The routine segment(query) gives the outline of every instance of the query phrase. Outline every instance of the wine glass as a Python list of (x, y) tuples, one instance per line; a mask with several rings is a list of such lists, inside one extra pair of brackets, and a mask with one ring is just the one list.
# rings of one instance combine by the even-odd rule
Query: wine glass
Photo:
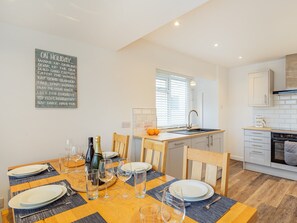
[(70, 156), (71, 160), (73, 160), (74, 161), (76, 170), (77, 170), (78, 166), (78, 162), (81, 160), (83, 160), (82, 150), (80, 146), (73, 146), (71, 147)]
[(170, 188), (166, 186), (163, 192), (162, 201), (161, 212), (162, 220), (167, 223), (172, 223), (183, 222), (183, 221), (185, 217), (185, 207), (181, 188), (174, 188), (174, 192), (168, 189)]
[[(123, 191), (124, 191), (122, 195), (123, 198), (128, 198), (128, 194), (126, 188), (126, 181), (128, 181), (132, 176), (132, 166), (130, 162), (127, 161), (129, 160), (125, 158), (121, 158), (119, 162), (119, 164), (117, 168), (117, 176), (120, 180), (124, 182), (123, 187)], [(125, 165), (124, 167), (123, 169), (123, 165)]]
[(99, 179), (105, 183), (105, 194), (104, 198), (106, 199), (110, 198), (109, 197), (107, 190), (107, 183), (113, 178), (115, 173), (114, 172), (114, 168), (112, 166), (112, 160), (110, 159), (101, 159), (99, 163)]

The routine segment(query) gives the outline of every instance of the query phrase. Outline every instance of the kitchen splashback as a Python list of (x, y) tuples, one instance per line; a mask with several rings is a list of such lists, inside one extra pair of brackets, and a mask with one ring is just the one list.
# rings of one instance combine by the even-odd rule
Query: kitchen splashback
[(133, 118), (133, 133), (134, 135), (141, 134), (139, 135), (146, 134), (146, 129), (151, 127), (155, 128), (157, 125), (157, 119), (156, 112), (156, 108), (133, 108), (132, 112)]
[(267, 123), (267, 127), (270, 127), (274, 129), (293, 130), (297, 131), (297, 95), (295, 94), (287, 94), (285, 95), (273, 95), (274, 105), (273, 107), (259, 108), (254, 108), (253, 113), (254, 117), (256, 117), (256, 115), (262, 115)]

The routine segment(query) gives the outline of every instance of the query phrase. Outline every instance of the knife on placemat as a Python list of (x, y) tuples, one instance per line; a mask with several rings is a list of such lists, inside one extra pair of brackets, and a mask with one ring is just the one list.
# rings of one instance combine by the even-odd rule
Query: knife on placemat
[(44, 209), (39, 211), (34, 212), (26, 215), (20, 216), (20, 220), (21, 219), (34, 215), (45, 211), (49, 211), (50, 209), (55, 208), (63, 205), (67, 205), (71, 203), (72, 202), (67, 202), (65, 203), (59, 203), (53, 206), (49, 209), (49, 208)]

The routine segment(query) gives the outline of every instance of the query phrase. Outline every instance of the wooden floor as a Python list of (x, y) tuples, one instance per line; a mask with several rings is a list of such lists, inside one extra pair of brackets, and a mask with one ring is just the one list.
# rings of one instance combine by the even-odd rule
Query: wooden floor
[(242, 162), (232, 160), (230, 167), (230, 175), (229, 182), (228, 197), (257, 208), (258, 212), (258, 223), (297, 223), (297, 181), (294, 181), (272, 176), (242, 169)]

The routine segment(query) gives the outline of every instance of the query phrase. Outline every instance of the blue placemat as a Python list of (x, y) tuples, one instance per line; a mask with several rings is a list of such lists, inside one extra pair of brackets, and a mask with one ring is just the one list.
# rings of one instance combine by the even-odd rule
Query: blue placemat
[[(233, 200), (223, 196), (220, 197), (222, 197), (219, 201), (212, 205), (210, 209), (208, 210), (204, 209), (203, 207), (208, 204), (217, 197), (220, 195), (214, 193), (213, 197), (203, 201), (191, 202), (190, 206), (186, 208), (186, 216), (187, 216), (200, 223), (213, 223), (218, 221), (218, 220), (237, 202)], [(147, 191), (147, 194), (153, 197), (157, 200), (158, 200), (155, 194), (158, 193), (161, 195), (160, 192), (162, 190), (167, 186), (178, 180), (176, 179), (173, 180), (168, 182), (162, 185)]]
[[(59, 174), (56, 170), (51, 164), (47, 163), (47, 164), (49, 167), (49, 168), (38, 174), (33, 176), (30, 176), (22, 178), (17, 178), (10, 176), (9, 177), (9, 182), (10, 186), (16, 185), (19, 184), (25, 183), (42, 179), (54, 176), (59, 175)], [(49, 170), (51, 171), (48, 171)]]
[[(147, 182), (154, 179), (164, 175), (163, 173), (152, 170), (151, 170), (147, 172), (147, 180), (146, 180)], [(127, 182), (127, 184), (131, 185), (129, 186), (134, 186), (134, 175), (132, 175), (132, 176)]]
[[(30, 223), (38, 221), (49, 217), (60, 213), (71, 209), (82, 205), (87, 203), (78, 193), (76, 194), (71, 196), (67, 196), (67, 194), (66, 194), (62, 197), (54, 202), (46, 206), (39, 208), (28, 210), (18, 209), (14, 209), (14, 215), (15, 223)], [(46, 211), (36, 214), (32, 216), (21, 219), (20, 216), (32, 213), (41, 210), (45, 210), (43, 209), (48, 209), (50, 210)], [(71, 202), (70, 204), (59, 206), (52, 209), (51, 208), (55, 205), (61, 203), (65, 203), (67, 202)], [(66, 184), (70, 186), (70, 184), (65, 180), (61, 181), (59, 181), (51, 184), (61, 184), (61, 182), (65, 182)], [(13, 196), (22, 192), (23, 191), (13, 192)]]
[(97, 212), (95, 213), (85, 217), (73, 222), (74, 223), (106, 223), (106, 222), (102, 216)]

